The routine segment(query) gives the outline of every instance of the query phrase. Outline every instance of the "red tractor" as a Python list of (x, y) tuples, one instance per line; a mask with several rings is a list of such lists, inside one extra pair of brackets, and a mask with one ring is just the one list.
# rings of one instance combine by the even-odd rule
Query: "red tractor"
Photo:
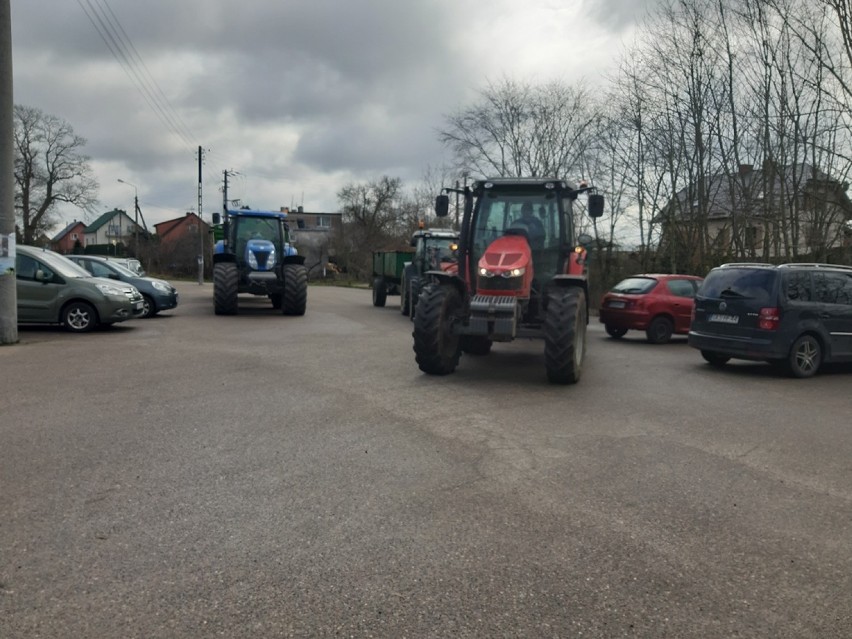
[[(414, 324), (414, 350), (419, 368), (427, 374), (442, 375), (454, 372), (462, 352), (474, 355), (486, 355), (494, 342), (507, 342), (519, 338), (543, 338), (547, 377), (551, 383), (572, 384), (580, 378), (588, 319), (587, 251), (591, 236), (574, 234), (574, 208), (579, 195), (587, 193), (588, 213), (593, 218), (603, 214), (604, 197), (588, 186), (575, 187), (562, 180), (538, 178), (495, 178), (478, 181), (463, 189), (443, 189), (464, 197), (464, 209), (458, 249), (458, 274), (434, 270), (427, 273), (430, 282), (418, 296)], [(449, 213), (449, 195), (443, 194), (436, 198), (436, 214), (442, 218)]]

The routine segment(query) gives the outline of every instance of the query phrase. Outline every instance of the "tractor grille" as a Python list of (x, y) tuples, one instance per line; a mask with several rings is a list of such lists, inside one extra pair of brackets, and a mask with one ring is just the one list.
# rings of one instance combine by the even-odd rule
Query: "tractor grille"
[(259, 271), (260, 270), (267, 270), (267, 264), (270, 252), (264, 251), (256, 251), (254, 254), (257, 261)]

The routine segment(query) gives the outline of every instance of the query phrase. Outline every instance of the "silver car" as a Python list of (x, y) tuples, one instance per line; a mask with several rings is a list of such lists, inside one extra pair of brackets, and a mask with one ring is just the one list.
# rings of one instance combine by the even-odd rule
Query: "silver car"
[(85, 270), (64, 256), (49, 250), (20, 245), (16, 247), (16, 277), (18, 324), (38, 323), (61, 324), (70, 332), (87, 332), (99, 325), (107, 325), (138, 317), (144, 312), (144, 300), (139, 291), (133, 286), (123, 282), (93, 277)]

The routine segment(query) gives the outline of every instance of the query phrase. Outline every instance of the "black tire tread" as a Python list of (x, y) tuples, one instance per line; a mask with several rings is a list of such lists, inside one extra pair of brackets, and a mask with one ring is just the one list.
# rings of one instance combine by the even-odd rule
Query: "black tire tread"
[(461, 352), (458, 336), (447, 342), (446, 325), (449, 313), (461, 306), (461, 300), (458, 292), (454, 287), (447, 285), (431, 285), (423, 291), (418, 300), (413, 332), (415, 359), (421, 371), (434, 375), (445, 375), (453, 372), (458, 364)]
[[(585, 295), (581, 289), (574, 287), (566, 289), (553, 291), (549, 294), (548, 305), (545, 315), (544, 327), (545, 341), (545, 361), (548, 380), (552, 383), (561, 384), (573, 384), (579, 381), (585, 349), (585, 338), (586, 306)], [(577, 354), (578, 347), (582, 350)]]
[(283, 266), (284, 288), (281, 307), (283, 315), (301, 316), (305, 314), (307, 298), (307, 270), (305, 266), (300, 264), (286, 264)]
[(230, 262), (222, 262), (214, 265), (213, 273), (214, 295), (214, 311), (216, 315), (236, 315), (238, 311), (238, 296), (239, 278), (237, 265)]

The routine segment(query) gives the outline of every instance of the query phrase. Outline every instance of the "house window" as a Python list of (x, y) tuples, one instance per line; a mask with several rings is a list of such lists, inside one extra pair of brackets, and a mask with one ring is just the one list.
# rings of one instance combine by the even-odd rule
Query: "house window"
[(321, 228), (331, 228), (331, 220), (330, 216), (317, 216), (317, 226)]
[(188, 229), (189, 233), (193, 234), (197, 234), (198, 232), (198, 225), (196, 224), (192, 223), (188, 225)]
[(113, 236), (117, 236), (120, 235), (120, 231), (121, 231), (120, 225), (117, 225), (111, 224), (108, 226), (107, 235)]
[(76, 233), (72, 233), (71, 239), (75, 241), (78, 240), (78, 234)]
[(304, 219), (300, 218), (299, 218), (295, 221), (297, 221), (297, 228), (300, 229), (304, 229), (305, 227), (305, 223)]

